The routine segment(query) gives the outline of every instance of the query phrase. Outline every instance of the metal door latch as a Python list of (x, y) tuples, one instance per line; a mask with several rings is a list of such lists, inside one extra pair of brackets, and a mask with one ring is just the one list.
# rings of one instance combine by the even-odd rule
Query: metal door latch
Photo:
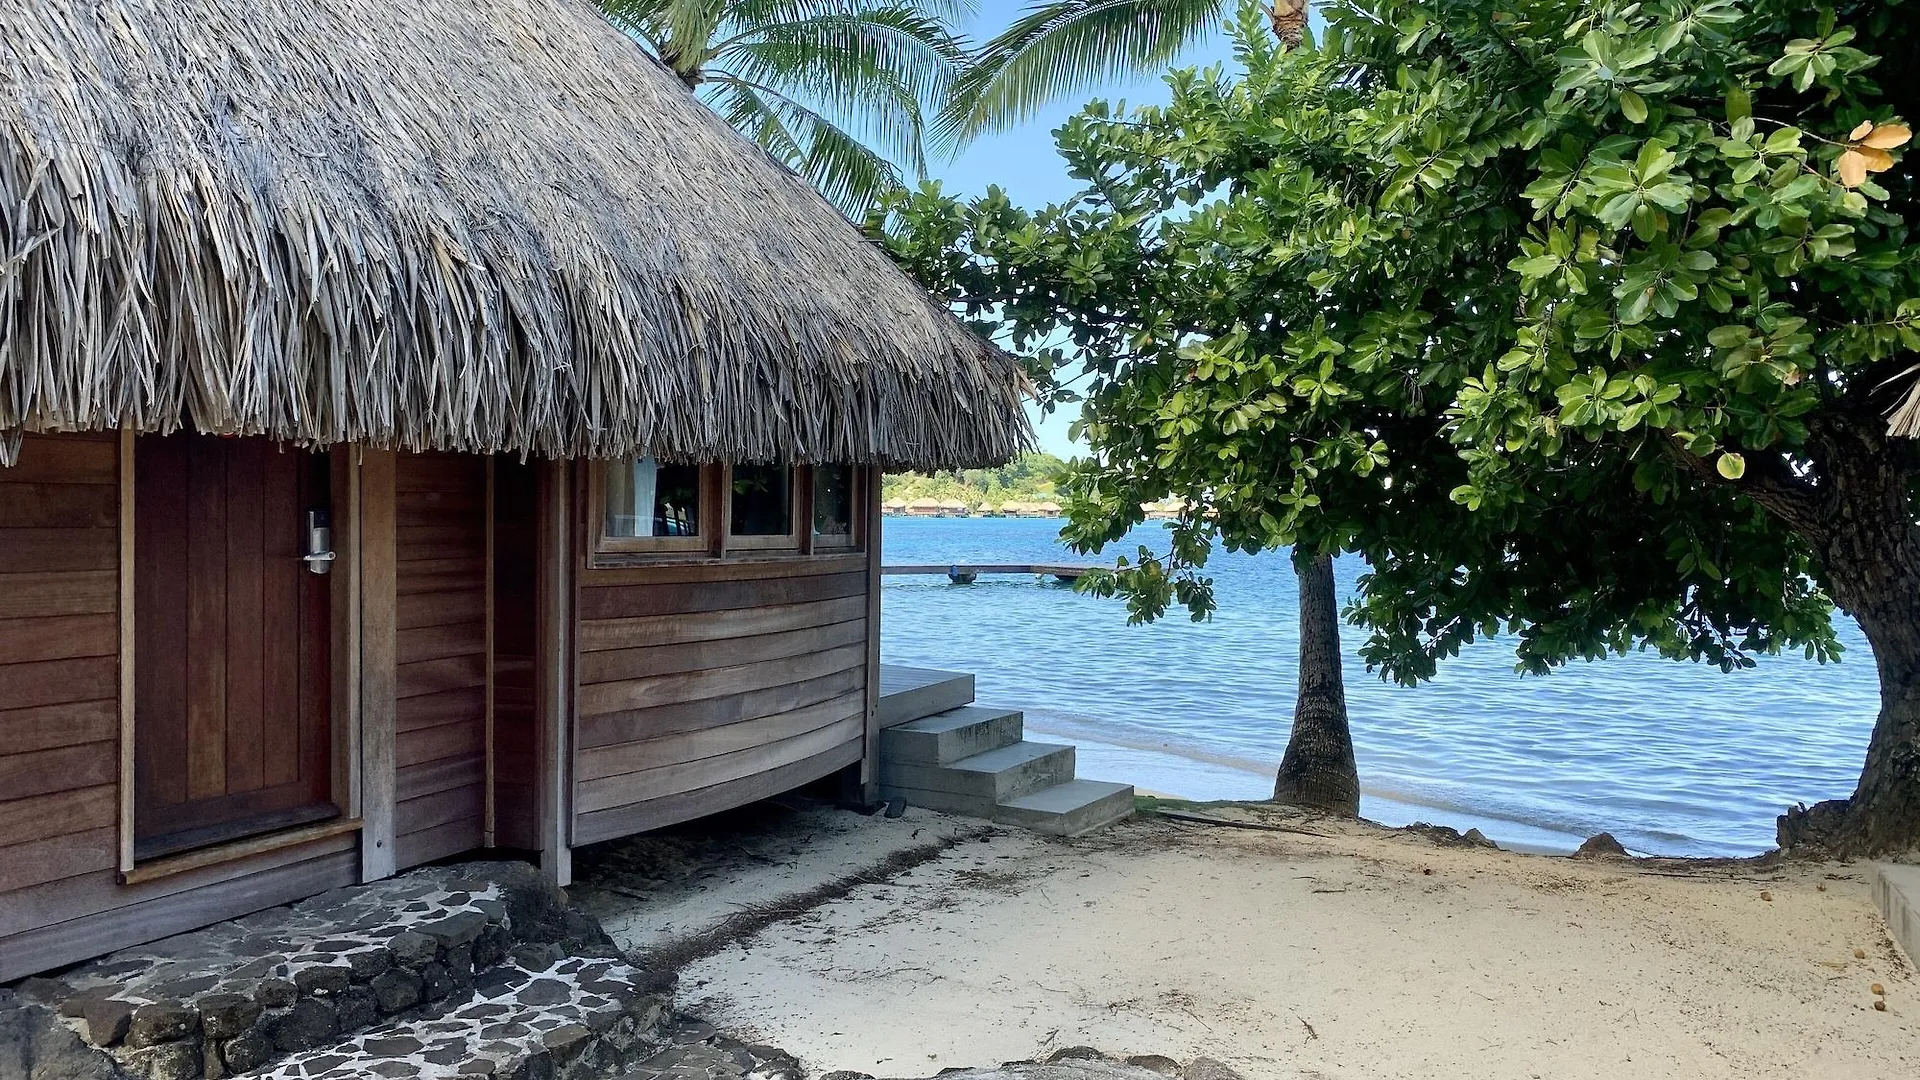
[(326, 510), (307, 510), (305, 517), (305, 550), (301, 558), (311, 573), (324, 575), (329, 573), (331, 564), (336, 558), (331, 542), (330, 513)]

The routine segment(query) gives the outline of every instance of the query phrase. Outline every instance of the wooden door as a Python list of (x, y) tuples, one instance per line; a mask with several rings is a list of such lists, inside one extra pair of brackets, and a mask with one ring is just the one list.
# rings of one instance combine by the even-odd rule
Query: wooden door
[(135, 450), (135, 857), (149, 858), (336, 816), (331, 788), (329, 581), (304, 564), (306, 511), (328, 509), (327, 459), (264, 440), (184, 434), (139, 438)]

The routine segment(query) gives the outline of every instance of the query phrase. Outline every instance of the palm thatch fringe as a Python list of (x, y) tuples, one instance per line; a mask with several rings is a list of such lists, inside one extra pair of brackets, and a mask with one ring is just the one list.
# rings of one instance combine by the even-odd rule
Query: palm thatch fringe
[(0, 429), (0, 468), (11, 468), (18, 462), (24, 434), (20, 429)]
[(0, 429), (170, 431), (186, 427), (305, 443), (605, 457), (644, 452), (675, 460), (852, 462), (925, 469), (1002, 463), (1030, 442), (1019, 367), (928, 298), (809, 187), (736, 134), (583, 0), (99, 0), (84, 4), (0, 0), (0, 390)]

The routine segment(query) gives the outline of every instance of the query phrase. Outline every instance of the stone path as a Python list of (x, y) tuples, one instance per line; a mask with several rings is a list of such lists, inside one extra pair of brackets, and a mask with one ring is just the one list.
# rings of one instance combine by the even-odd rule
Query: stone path
[(365, 1076), (438, 1080), (460, 1076), (490, 1076), (502, 1078), (602, 1076), (663, 1044), (657, 1033), (665, 1012), (665, 997), (641, 995), (642, 973), (619, 960), (568, 957), (535, 971), (511, 962), (475, 978), (469, 999), (441, 1014), (386, 1024), (319, 1051), (291, 1058), (256, 1074), (266, 1080), (356, 1080)]

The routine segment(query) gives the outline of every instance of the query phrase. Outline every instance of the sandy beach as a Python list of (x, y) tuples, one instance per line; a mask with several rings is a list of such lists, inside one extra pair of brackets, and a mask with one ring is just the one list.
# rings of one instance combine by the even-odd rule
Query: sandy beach
[(1060, 841), (913, 810), (897, 821), (818, 809), (679, 853), (676, 873), (650, 877), (645, 866), (674, 842), (587, 863), (576, 891), (625, 946), (678, 967), (681, 1007), (717, 1025), (796, 1053), (812, 1071), (910, 1075), (1038, 1057), (1078, 1044), (1113, 1053), (1219, 1058), (1251, 1077), (1860, 1078), (1912, 1075), (1920, 1066), (1920, 983), (1870, 904), (1865, 865), (1629, 866), (1452, 846), (1364, 825), (1238, 815), (1316, 833), (1255, 831), (1141, 818), (1085, 840)]

